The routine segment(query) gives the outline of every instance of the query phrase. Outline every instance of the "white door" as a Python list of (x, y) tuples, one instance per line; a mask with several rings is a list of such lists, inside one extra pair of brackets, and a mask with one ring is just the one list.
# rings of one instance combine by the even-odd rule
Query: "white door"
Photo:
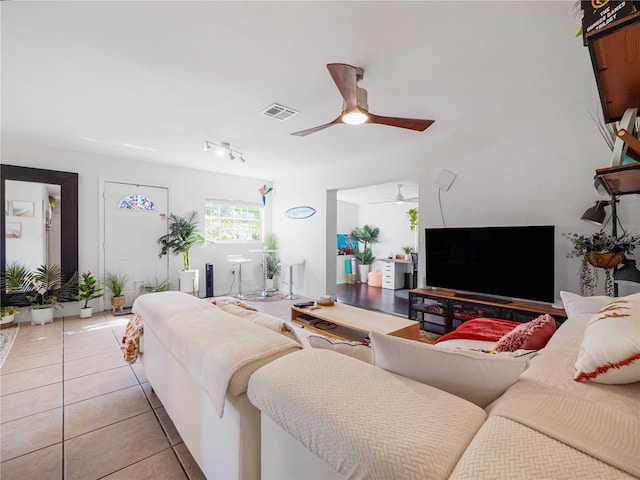
[(142, 287), (168, 281), (168, 257), (158, 258), (160, 249), (156, 240), (167, 232), (168, 188), (113, 182), (104, 182), (104, 274), (114, 273), (127, 276), (127, 283), (125, 291), (126, 306), (131, 306)]

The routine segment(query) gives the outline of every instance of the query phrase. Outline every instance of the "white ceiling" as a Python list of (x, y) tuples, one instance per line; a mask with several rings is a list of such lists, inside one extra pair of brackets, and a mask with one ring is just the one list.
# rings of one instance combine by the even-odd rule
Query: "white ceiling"
[[(363, 165), (358, 185), (367, 185), (368, 171), (385, 171), (389, 197), (395, 196), (395, 183), (406, 183), (407, 172), (414, 172), (428, 143), (458, 136), (472, 141), (475, 129), (505, 122), (504, 112), (512, 108), (527, 109), (537, 105), (564, 70), (567, 44), (581, 42), (573, 37), (580, 23), (572, 11), (573, 2), (185, 2), (1, 2), (2, 40), (2, 137), (66, 148), (274, 180), (293, 171), (338, 168), (346, 162)], [(336, 61), (363, 67), (366, 73), (360, 85), (368, 90), (370, 111), (380, 115), (434, 119), (436, 123), (423, 133), (377, 125), (350, 126), (338, 125), (304, 138), (288, 134), (331, 121), (340, 113), (341, 99), (325, 65)], [(203, 151), (204, 139), (230, 143), (234, 149), (245, 152), (246, 164)], [(263, 117), (258, 113), (275, 101), (301, 113), (285, 122)]]

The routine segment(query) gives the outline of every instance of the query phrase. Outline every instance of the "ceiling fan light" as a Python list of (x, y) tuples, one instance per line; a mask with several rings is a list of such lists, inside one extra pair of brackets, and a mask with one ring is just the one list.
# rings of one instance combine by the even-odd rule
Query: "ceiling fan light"
[(352, 110), (346, 113), (342, 117), (342, 121), (347, 124), (352, 125), (359, 125), (365, 123), (369, 118), (365, 112), (360, 109), (356, 107)]

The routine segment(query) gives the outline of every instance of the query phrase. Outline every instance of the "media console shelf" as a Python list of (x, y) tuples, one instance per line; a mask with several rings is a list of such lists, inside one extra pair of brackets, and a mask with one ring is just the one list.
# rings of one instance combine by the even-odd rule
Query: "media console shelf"
[(420, 329), (442, 334), (450, 332), (466, 321), (473, 318), (484, 317), (495, 318), (523, 322), (527, 322), (543, 314), (550, 314), (559, 326), (567, 317), (565, 310), (554, 308), (547, 304), (516, 300), (506, 304), (497, 302), (483, 296), (468, 297), (466, 293), (447, 289), (436, 289), (414, 289), (409, 291), (409, 305), (408, 318), (414, 320), (420, 320)]

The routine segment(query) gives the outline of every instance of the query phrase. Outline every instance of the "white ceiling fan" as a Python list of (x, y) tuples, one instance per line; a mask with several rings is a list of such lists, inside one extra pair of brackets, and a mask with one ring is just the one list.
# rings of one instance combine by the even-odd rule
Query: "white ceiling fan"
[(399, 204), (410, 202), (414, 202), (414, 203), (418, 202), (418, 197), (411, 197), (407, 198), (403, 196), (402, 191), (401, 193), (402, 184), (397, 184), (398, 190), (397, 194), (396, 194), (395, 198), (383, 201), (374, 202), (370, 202), (370, 204), (394, 203)]

